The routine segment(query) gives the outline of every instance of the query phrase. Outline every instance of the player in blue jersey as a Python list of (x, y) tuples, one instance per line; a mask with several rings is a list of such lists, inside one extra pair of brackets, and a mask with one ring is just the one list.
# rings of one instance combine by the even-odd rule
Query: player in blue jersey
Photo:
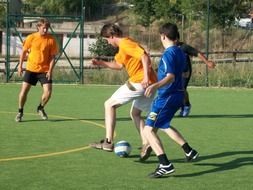
[(186, 66), (186, 59), (185, 55), (181, 49), (175, 44), (176, 38), (177, 40), (178, 29), (175, 24), (168, 23), (163, 25), (160, 29), (160, 33), (161, 41), (165, 49), (160, 61), (158, 68), (158, 82), (151, 85), (146, 89), (145, 94), (147, 97), (151, 96), (157, 89), (157, 97), (153, 100), (153, 104), (150, 110), (150, 112), (147, 118), (146, 123), (144, 130), (144, 134), (152, 148), (158, 158), (160, 163), (158, 167), (154, 172), (149, 175), (152, 178), (156, 178), (174, 172), (174, 167), (168, 159), (165, 153), (161, 140), (157, 134), (157, 130), (160, 129), (163, 131), (171, 138), (182, 147), (185, 153), (187, 160), (195, 160), (198, 156), (198, 152), (190, 147), (189, 145), (180, 133), (174, 128), (170, 124), (170, 122), (174, 116), (177, 110), (182, 106), (184, 97), (184, 92), (183, 81), (182, 77), (183, 71)]
[[(191, 57), (197, 57), (206, 64), (209, 69), (214, 69), (216, 65), (213, 61), (209, 60), (199, 51), (195, 48), (183, 42), (180, 41), (180, 36), (178, 32), (177, 37), (177, 38), (175, 42), (178, 47), (185, 53), (186, 59), (186, 67), (184, 67), (183, 74), (183, 78), (184, 96), (184, 100), (180, 110), (179, 116), (182, 117), (186, 117), (190, 114), (191, 106), (189, 95), (188, 91), (187, 90), (188, 84), (190, 80), (192, 74), (192, 70)], [(140, 155), (140, 161), (144, 161), (148, 159), (152, 151), (152, 149), (150, 145), (146, 143), (143, 143), (143, 144)]]

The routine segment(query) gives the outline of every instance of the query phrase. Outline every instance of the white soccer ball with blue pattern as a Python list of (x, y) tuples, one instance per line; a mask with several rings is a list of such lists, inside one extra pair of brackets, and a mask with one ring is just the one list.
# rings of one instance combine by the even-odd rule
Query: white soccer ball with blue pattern
[(117, 156), (122, 157), (128, 157), (130, 155), (131, 151), (131, 145), (126, 141), (121, 141), (117, 142), (114, 146), (114, 151)]

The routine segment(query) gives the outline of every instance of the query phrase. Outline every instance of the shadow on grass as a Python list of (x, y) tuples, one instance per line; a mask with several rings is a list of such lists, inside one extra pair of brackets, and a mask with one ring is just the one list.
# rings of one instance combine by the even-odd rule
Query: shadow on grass
[[(69, 119), (51, 119), (47, 121), (53, 122), (57, 122), (72, 121), (80, 121), (84, 120), (91, 121), (104, 121), (104, 118), (73, 118), (73, 119), (71, 118)], [(124, 117), (120, 118), (117, 118), (117, 121), (129, 121), (132, 119), (129, 117), (122, 118)]]
[[(76, 121), (83, 121), (81, 120), (86, 121), (104, 121), (104, 118), (68, 118), (70, 119), (66, 118), (68, 119), (63, 118), (62, 120), (62, 118), (56, 119), (50, 119), (49, 117), (49, 119), (45, 121), (46, 120), (38, 119), (26, 119), (22, 120), (22, 124), (24, 122), (61, 122)], [(131, 118), (129, 117), (130, 118), (126, 117), (125, 118), (121, 117), (123, 118), (117, 118), (117, 121), (131, 121)]]
[(44, 120), (40, 119), (25, 119), (21, 121), (21, 123), (32, 122), (46, 122)]
[(253, 114), (215, 114), (213, 115), (190, 115), (186, 117), (189, 118), (194, 118), (192, 119), (197, 118), (253, 118)]
[[(191, 177), (198, 176), (210, 173), (214, 173), (221, 172), (229, 170), (231, 170), (239, 168), (243, 166), (253, 165), (253, 157), (251, 156), (246, 156), (248, 157), (244, 157), (236, 158), (230, 161), (221, 163), (198, 163), (194, 162), (194, 165), (199, 166), (213, 166), (213, 168), (211, 169), (198, 172), (189, 174), (175, 175), (173, 176), (176, 177)], [(197, 161), (200, 162), (206, 160), (214, 159), (216, 158), (220, 158), (234, 156), (239, 155), (237, 156), (244, 155), (253, 155), (253, 151), (233, 151), (229, 152), (224, 152), (216, 154), (210, 155), (202, 156), (201, 155)]]
[[(199, 155), (201, 156), (195, 161), (189, 163), (193, 163), (196, 166), (204, 166), (202, 167), (209, 166), (207, 167), (213, 166), (213, 168), (211, 169), (206, 170), (198, 172), (188, 174), (174, 175), (174, 174), (167, 176), (163, 176), (163, 178), (172, 177), (192, 177), (213, 173), (221, 172), (229, 170), (237, 169), (244, 166), (252, 166), (253, 164), (253, 156), (251, 156), (236, 158), (230, 161), (221, 163), (216, 163), (218, 162), (212, 163), (200, 163), (201, 161), (210, 160), (217, 158), (220, 158), (234, 156), (239, 155), (237, 156), (244, 155), (253, 155), (253, 151), (232, 151), (230, 152), (225, 152), (209, 155), (203, 156)], [(148, 164), (158, 163), (158, 160), (146, 160), (145, 162), (141, 162), (139, 163)], [(185, 162), (185, 159), (174, 159), (176, 160), (171, 160), (172, 163), (181, 163)], [(156, 156), (152, 154), (151, 156)], [(136, 160), (135, 162), (140, 162)]]

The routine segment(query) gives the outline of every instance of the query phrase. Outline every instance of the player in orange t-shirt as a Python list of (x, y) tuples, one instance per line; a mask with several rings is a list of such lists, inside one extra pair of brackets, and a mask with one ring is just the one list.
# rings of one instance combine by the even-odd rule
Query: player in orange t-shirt
[(109, 62), (95, 59), (91, 60), (94, 65), (101, 65), (107, 67), (111, 69), (120, 70), (123, 68), (125, 68), (129, 76), (129, 80), (117, 90), (114, 93), (105, 103), (105, 116), (106, 138), (97, 143), (90, 144), (91, 147), (108, 151), (113, 151), (114, 146), (113, 141), (115, 127), (116, 121), (116, 109), (121, 106), (133, 101), (132, 106), (130, 113), (131, 117), (140, 133), (142, 140), (143, 145), (147, 143), (142, 133), (144, 126), (144, 121), (141, 115), (142, 111), (149, 111), (153, 96), (149, 97), (144, 96), (145, 89), (151, 84), (157, 81), (156, 75), (152, 67), (150, 58), (143, 48), (139, 44), (133, 40), (127, 37), (123, 37), (123, 34), (121, 30), (117, 25), (113, 24), (107, 24), (103, 26), (101, 32), (101, 36), (106, 39), (108, 43), (115, 47), (118, 47), (118, 52), (115, 56), (113, 61)]
[(31, 87), (36, 85), (39, 80), (43, 88), (43, 92), (39, 106), (37, 107), (37, 111), (43, 120), (47, 120), (48, 119), (47, 115), (44, 110), (44, 106), (46, 105), (50, 98), (52, 93), (52, 74), (55, 63), (54, 60), (55, 56), (58, 52), (57, 44), (53, 36), (47, 33), (50, 26), (49, 20), (43, 18), (39, 20), (37, 26), (38, 32), (30, 34), (26, 39), (23, 44), (23, 50), (20, 56), (20, 60), (18, 70), (18, 74), (21, 75), (23, 70), (22, 67), (24, 61), (28, 53), (28, 58), (26, 66), (26, 71), (24, 75), (24, 79), (19, 96), (19, 108), (18, 113), (15, 119), (18, 123), (22, 121), (23, 113), (24, 106), (27, 98), (27, 95)]

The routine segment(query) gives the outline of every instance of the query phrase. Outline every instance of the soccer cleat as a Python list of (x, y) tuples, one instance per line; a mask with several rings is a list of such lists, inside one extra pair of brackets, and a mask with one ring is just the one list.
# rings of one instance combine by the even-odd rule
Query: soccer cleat
[(97, 142), (89, 144), (90, 147), (93, 148), (99, 149), (111, 152), (112, 150), (113, 152), (114, 144), (112, 143), (108, 143), (107, 144), (106, 139), (102, 139), (100, 142), (96, 143)]
[(16, 123), (17, 122), (21, 122), (22, 121), (23, 113), (19, 112), (18, 113), (15, 118)]
[(159, 178), (165, 175), (167, 175), (173, 173), (175, 170), (173, 165), (172, 164), (166, 165), (164, 165), (160, 164), (156, 170), (152, 173), (151, 172), (148, 176), (151, 178)]
[(190, 114), (191, 106), (191, 105), (187, 106), (184, 106), (183, 108), (182, 115), (180, 116), (185, 117), (186, 117)]
[(43, 120), (47, 120), (48, 118), (48, 117), (44, 109), (42, 108), (37, 108), (37, 113), (40, 115)]
[(149, 144), (146, 144), (142, 145), (139, 161), (140, 160), (141, 161), (145, 161), (146, 160), (150, 157), (152, 150), (151, 146)]
[(186, 153), (185, 152), (186, 158), (186, 160), (187, 162), (192, 161), (198, 158), (199, 154), (196, 150), (192, 149), (188, 154)]

